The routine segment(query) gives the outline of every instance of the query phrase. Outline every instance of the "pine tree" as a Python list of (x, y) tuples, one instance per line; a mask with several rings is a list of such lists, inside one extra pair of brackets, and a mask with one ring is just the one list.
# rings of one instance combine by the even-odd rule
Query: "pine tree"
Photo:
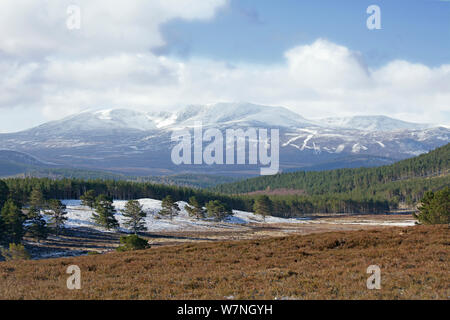
[(8, 197), (9, 191), (9, 189), (5, 182), (0, 180), (0, 210), (1, 210)]
[(268, 196), (264, 195), (262, 195), (256, 199), (255, 203), (253, 207), (254, 213), (263, 217), (264, 222), (265, 222), (266, 216), (271, 215), (272, 209), (273, 211), (273, 206), (272, 202)]
[(81, 197), (80, 195), (81, 204), (88, 207), (92, 209), (94, 208), (96, 199), (95, 196), (95, 191), (93, 190), (87, 190)]
[(49, 232), (46, 221), (41, 214), (39, 209), (35, 207), (30, 207), (27, 214), (26, 229), (26, 235), (38, 241), (43, 240), (47, 238)]
[(142, 209), (142, 205), (136, 200), (131, 200), (126, 203), (125, 208), (122, 213), (126, 220), (124, 223), (125, 226), (133, 231), (137, 235), (138, 232), (147, 230), (144, 219), (148, 215)]
[(233, 215), (231, 208), (226, 204), (218, 200), (212, 200), (214, 201), (209, 201), (206, 205), (207, 212), (208, 216), (212, 217), (213, 218), (217, 221), (219, 221), (223, 220), (229, 216)]
[(178, 215), (180, 209), (178, 205), (170, 195), (165, 197), (162, 201), (162, 210), (158, 213), (164, 216), (169, 216), (169, 219), (172, 220), (174, 216)]
[(9, 199), (5, 203), (0, 213), (1, 217), (2, 232), (1, 237), (1, 242), (7, 244), (12, 243), (19, 244), (22, 240), (25, 233), (24, 224), (26, 218), (21, 209), (13, 200)]
[(65, 223), (67, 219), (66, 215), (67, 215), (66, 207), (61, 201), (56, 199), (53, 199), (48, 202), (48, 208), (49, 209), (44, 212), (51, 217), (50, 220), (50, 226), (52, 226), (55, 230), (56, 235), (60, 235), (59, 234)]
[(450, 188), (447, 187), (439, 191), (435, 192), (430, 191), (426, 193), (421, 201), (421, 204), (419, 208), (419, 213), (414, 216), (420, 221), (418, 222), (425, 224), (450, 224)]
[(145, 249), (150, 248), (148, 241), (135, 235), (129, 235), (127, 236), (121, 236), (120, 239), (121, 246), (119, 246), (116, 250), (120, 252), (135, 250), (141, 250)]
[(113, 229), (117, 229), (120, 225), (114, 216), (116, 211), (113, 205), (113, 200), (107, 196), (102, 194), (96, 198), (95, 207), (95, 211), (92, 215), (93, 220), (100, 226), (108, 230)]
[(39, 208), (37, 209), (42, 209), (45, 207), (46, 203), (42, 190), (38, 187), (37, 188), (33, 188), (29, 200), (29, 205), (32, 207)]
[(189, 200), (189, 205), (186, 205), (185, 208), (189, 215), (189, 216), (194, 217), (198, 219), (201, 219), (205, 217), (205, 211), (201, 205), (199, 203), (196, 198), (197, 197), (190, 197)]

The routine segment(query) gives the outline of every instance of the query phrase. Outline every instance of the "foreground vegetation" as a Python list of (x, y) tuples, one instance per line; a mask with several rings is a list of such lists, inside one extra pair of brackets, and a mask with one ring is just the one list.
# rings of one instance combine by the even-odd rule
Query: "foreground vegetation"
[[(0, 263), (0, 298), (7, 299), (227, 299), (282, 299), (448, 299), (450, 293), (449, 246), (449, 226), (419, 226), (407, 228), (393, 228), (369, 231), (339, 232), (235, 242), (201, 243), (128, 252), (49, 260)], [(71, 265), (78, 265), (81, 270), (81, 290), (68, 290), (66, 286), (66, 269)], [(366, 281), (369, 276), (366, 272), (369, 265), (378, 265), (381, 269), (381, 290), (367, 290)]]

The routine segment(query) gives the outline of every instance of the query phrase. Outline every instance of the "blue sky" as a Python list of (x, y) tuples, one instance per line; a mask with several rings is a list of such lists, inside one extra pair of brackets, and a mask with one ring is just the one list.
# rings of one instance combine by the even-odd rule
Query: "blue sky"
[[(33, 1), (1, 0), (0, 5), (0, 127), (0, 132), (18, 131), (89, 109), (125, 108), (146, 111), (174, 110), (188, 105), (224, 102), (248, 102), (273, 106), (283, 106), (307, 118), (342, 117), (357, 115), (384, 115), (407, 121), (450, 125), (450, 1), (428, 0), (220, 0), (85, 0)], [(366, 9), (371, 5), (378, 5), (381, 10), (381, 30), (368, 30)], [(80, 18), (79, 28), (69, 28), (67, 21)], [(79, 17), (68, 11), (71, 6), (79, 7)]]
[[(184, 58), (199, 56), (222, 59), (230, 62), (243, 61), (254, 63), (282, 63), (284, 52), (291, 47), (312, 42), (318, 38), (324, 38), (362, 53), (367, 64), (371, 66), (378, 66), (394, 59), (405, 59), (412, 62), (420, 62), (433, 67), (450, 61), (450, 2), (434, 0), (370, 0), (329, 0), (313, 1), (283, 0), (279, 1), (267, 0), (231, 0), (230, 5), (220, 10), (214, 20), (189, 22), (178, 19), (162, 26), (163, 34), (169, 42), (166, 46), (155, 51)], [(367, 30), (366, 21), (369, 16), (366, 12), (367, 6), (376, 4), (381, 8), (382, 30)]]

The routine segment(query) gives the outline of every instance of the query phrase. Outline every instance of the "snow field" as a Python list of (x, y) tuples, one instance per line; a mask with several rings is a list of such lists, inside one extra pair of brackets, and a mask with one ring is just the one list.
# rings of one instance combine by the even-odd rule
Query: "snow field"
[[(320, 219), (304, 218), (282, 218), (267, 216), (265, 222), (261, 217), (249, 212), (233, 210), (234, 215), (221, 222), (217, 222), (209, 219), (198, 220), (190, 217), (185, 209), (187, 203), (180, 201), (178, 204), (181, 210), (179, 215), (170, 220), (168, 218), (159, 216), (158, 212), (161, 210), (161, 201), (152, 199), (138, 199), (139, 203), (143, 206), (143, 210), (148, 214), (144, 220), (149, 232), (166, 231), (209, 231), (238, 228), (251, 223), (258, 224), (258, 223), (273, 224), (309, 224), (314, 223), (349, 224), (391, 226), (411, 226), (415, 224), (415, 220), (393, 221), (377, 221), (373, 220), (347, 221), (324, 221)], [(81, 205), (81, 200), (64, 200), (63, 202), (67, 207), (67, 215), (68, 219), (66, 223), (66, 228), (86, 227), (93, 228), (102, 231), (106, 230), (96, 225), (91, 218), (93, 211), (89, 208)], [(123, 200), (115, 200), (114, 205), (117, 211), (116, 218), (121, 226), (120, 230), (126, 232), (127, 230), (123, 228), (124, 219), (122, 212), (127, 201)]]

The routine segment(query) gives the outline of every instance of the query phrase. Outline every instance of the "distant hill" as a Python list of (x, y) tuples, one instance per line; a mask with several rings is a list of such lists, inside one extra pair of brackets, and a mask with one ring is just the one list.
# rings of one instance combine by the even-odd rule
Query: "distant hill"
[(0, 150), (0, 178), (17, 177), (24, 177), (45, 178), (60, 179), (64, 178), (83, 179), (123, 180), (140, 182), (151, 182), (172, 185), (199, 188), (205, 188), (212, 187), (218, 184), (233, 182), (239, 179), (236, 177), (232, 177), (201, 174), (182, 174), (163, 176), (149, 176), (141, 177), (99, 170), (94, 170), (75, 168), (62, 167), (41, 161), (25, 153), (7, 150)]
[(124, 175), (102, 171), (89, 170), (76, 168), (67, 168), (58, 166), (51, 163), (42, 161), (26, 153), (8, 150), (0, 150), (0, 178), (11, 177), (39, 177), (62, 178), (98, 179), (106, 179), (115, 180), (126, 179), (128, 178)]
[(27, 154), (19, 152), (7, 150), (0, 150), (0, 176), (11, 176), (24, 173), (39, 167), (40, 168), (49, 167), (46, 163), (42, 162), (35, 158)]

